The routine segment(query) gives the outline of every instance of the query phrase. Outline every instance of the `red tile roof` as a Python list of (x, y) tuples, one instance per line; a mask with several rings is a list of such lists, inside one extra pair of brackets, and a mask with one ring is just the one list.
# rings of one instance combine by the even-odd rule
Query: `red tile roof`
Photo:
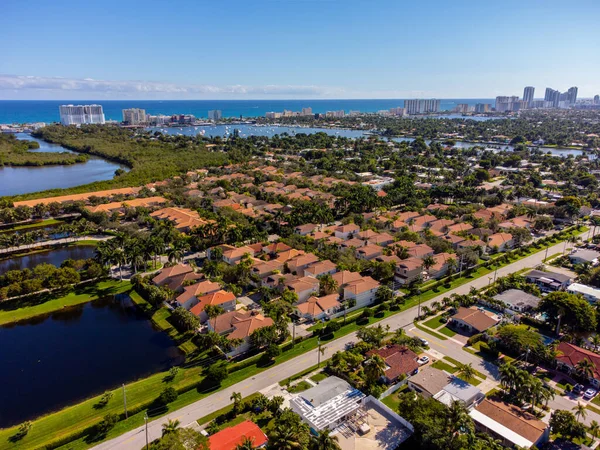
[(209, 437), (209, 446), (210, 450), (235, 450), (237, 446), (241, 444), (247, 438), (251, 440), (254, 447), (258, 448), (265, 445), (268, 441), (267, 437), (257, 425), (250, 421), (245, 421), (237, 425), (227, 428), (216, 433)]
[(586, 359), (593, 363), (594, 367), (593, 372), (594, 378), (600, 379), (600, 355), (566, 342), (562, 342), (558, 345), (557, 350), (561, 354), (555, 359), (558, 361), (573, 367), (575, 367), (581, 360)]

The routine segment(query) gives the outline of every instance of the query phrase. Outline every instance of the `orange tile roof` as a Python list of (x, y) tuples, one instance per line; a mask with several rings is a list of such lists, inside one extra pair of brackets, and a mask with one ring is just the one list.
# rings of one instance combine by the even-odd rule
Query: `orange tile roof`
[(341, 306), (338, 294), (331, 294), (326, 296), (320, 297), (316, 297), (312, 296), (305, 302), (297, 305), (296, 308), (303, 314), (307, 314), (315, 317), (321, 314), (327, 310), (333, 308)]
[(208, 305), (213, 305), (217, 306), (226, 303), (230, 302), (236, 298), (234, 294), (230, 292), (222, 290), (207, 294), (202, 296), (198, 298), (199, 303), (194, 306), (190, 311), (195, 315), (199, 315)]
[(252, 422), (247, 420), (239, 424), (222, 430), (214, 434), (209, 437), (209, 446), (210, 450), (235, 450), (237, 446), (243, 443), (246, 438), (250, 439), (254, 448), (258, 448), (265, 445), (268, 441), (267, 437), (257, 425)]
[(343, 289), (349, 291), (356, 295), (360, 294), (378, 287), (380, 286), (380, 283), (375, 280), (369, 276), (367, 276), (360, 279), (351, 282), (346, 285)]
[(344, 271), (338, 272), (332, 275), (332, 278), (338, 283), (338, 287), (341, 288), (346, 284), (357, 280), (363, 277), (357, 272), (352, 272), (345, 270)]
[(255, 312), (233, 311), (218, 316), (215, 321), (215, 331), (219, 333), (223, 333), (233, 329), (227, 336), (230, 339), (243, 339), (248, 337), (257, 329), (264, 327), (273, 325), (274, 323), (272, 319), (261, 315)]
[(165, 268), (157, 275), (152, 279), (153, 283), (159, 285), (162, 283), (166, 282), (168, 278), (172, 277), (186, 273), (193, 272), (193, 268), (186, 264), (178, 264), (173, 266)]
[(96, 206), (89, 206), (85, 208), (92, 213), (100, 212), (102, 211), (109, 212), (120, 209), (125, 206), (130, 208), (156, 206), (165, 204), (168, 201), (164, 198), (159, 196), (154, 196), (156, 197), (140, 198), (118, 202), (113, 202), (105, 204), (101, 204)]
[(191, 228), (207, 224), (209, 222), (199, 217), (198, 213), (189, 209), (183, 208), (168, 207), (156, 211), (150, 214), (153, 217), (162, 220), (169, 220), (175, 223), (175, 227), (179, 229), (186, 228)]
[(45, 198), (23, 201), (14, 202), (14, 207), (23, 206), (28, 206), (32, 207), (38, 204), (47, 204), (55, 202), (61, 203), (71, 201), (87, 201), (88, 198), (92, 196), (101, 197), (108, 197), (119, 194), (130, 195), (136, 195), (141, 189), (141, 187), (131, 187), (129, 188), (124, 188), (107, 190), (92, 192), (77, 194)]
[(476, 410), (500, 424), (528, 440), (534, 443), (538, 441), (545, 431), (548, 425), (536, 418), (531, 414), (520, 408), (514, 405), (489, 399), (484, 399), (476, 408)]

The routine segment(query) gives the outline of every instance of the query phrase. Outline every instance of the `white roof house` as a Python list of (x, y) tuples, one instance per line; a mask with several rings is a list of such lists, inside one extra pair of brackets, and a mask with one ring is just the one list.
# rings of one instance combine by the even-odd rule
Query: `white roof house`
[(568, 286), (567, 291), (574, 294), (578, 294), (582, 295), (585, 299), (591, 303), (595, 303), (600, 300), (600, 289), (596, 288), (586, 285), (578, 283), (574, 283)]

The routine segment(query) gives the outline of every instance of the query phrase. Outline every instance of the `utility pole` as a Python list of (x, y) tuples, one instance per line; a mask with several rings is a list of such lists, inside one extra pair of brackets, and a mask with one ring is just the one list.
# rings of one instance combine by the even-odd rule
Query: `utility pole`
[(543, 262), (545, 263), (547, 260), (548, 254), (549, 244), (546, 248), (544, 260)]
[(126, 393), (125, 388), (125, 384), (122, 384), (123, 397), (124, 405), (125, 418), (127, 419), (128, 417), (127, 406)]
[(417, 290), (418, 302), (418, 317), (420, 320), (421, 312), (421, 291), (419, 290)]
[(148, 416), (146, 412), (144, 417), (145, 423), (145, 427), (146, 445), (146, 450), (150, 449), (149, 448), (148, 429)]
[(498, 265), (496, 265), (496, 268), (494, 274), (494, 283), (496, 282), (498, 267)]
[(321, 353), (321, 349), (320, 336), (318, 339), (318, 368), (320, 368)]
[(292, 349), (295, 345), (295, 327), (296, 323), (295, 320), (292, 320), (293, 328), (293, 332)]

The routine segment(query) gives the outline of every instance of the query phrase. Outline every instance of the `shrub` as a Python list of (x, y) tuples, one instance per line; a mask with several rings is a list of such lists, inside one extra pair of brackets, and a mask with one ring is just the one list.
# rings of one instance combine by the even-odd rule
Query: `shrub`
[(467, 344), (471, 346), (476, 343), (482, 340), (483, 339), (483, 335), (484, 334), (480, 333), (472, 336), (468, 339)]

